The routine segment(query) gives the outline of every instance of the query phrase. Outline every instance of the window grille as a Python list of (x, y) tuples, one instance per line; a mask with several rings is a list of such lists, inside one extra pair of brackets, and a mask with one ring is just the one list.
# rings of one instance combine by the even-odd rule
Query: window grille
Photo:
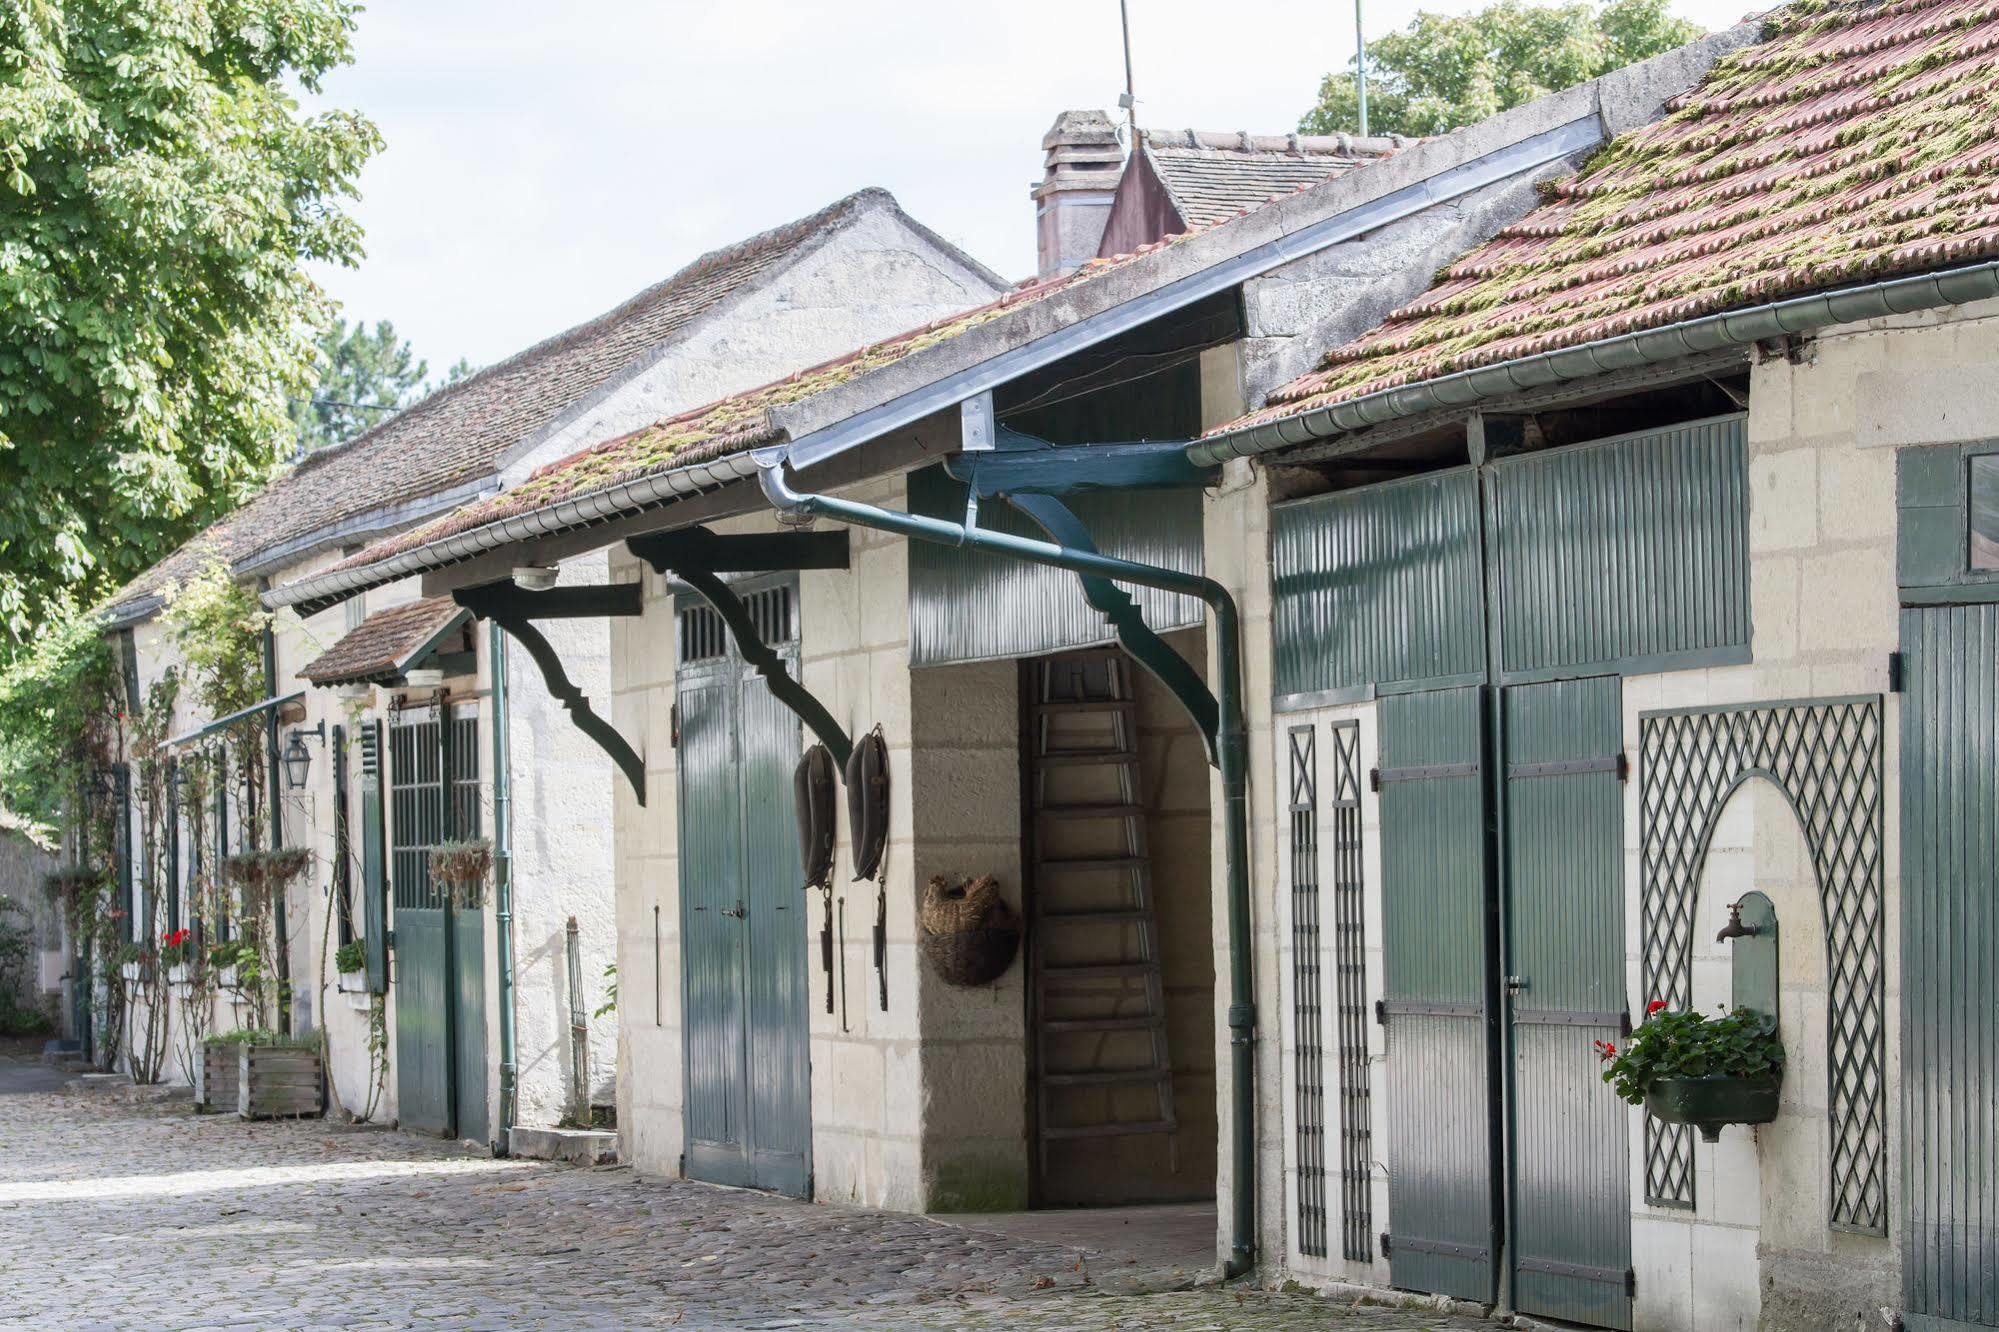
[(1331, 866), (1334, 915), (1334, 963), (1341, 1107), (1342, 1250), (1345, 1259), (1372, 1262), (1371, 1175), (1372, 1153), (1364, 915), (1364, 877), (1358, 722), (1331, 726)]
[(1298, 1239), (1301, 1254), (1323, 1257), (1327, 1254), (1326, 1156), (1321, 1008), (1316, 728), (1309, 725), (1290, 729), (1290, 830), (1296, 1127)]

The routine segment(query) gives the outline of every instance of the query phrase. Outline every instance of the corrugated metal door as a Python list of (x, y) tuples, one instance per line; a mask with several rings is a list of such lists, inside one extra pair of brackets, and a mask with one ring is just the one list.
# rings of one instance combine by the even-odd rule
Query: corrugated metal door
[(1507, 990), (1509, 997), (1512, 1116), (1511, 1187), (1513, 1306), (1521, 1311), (1611, 1328), (1631, 1327), (1628, 1112), (1602, 1083), (1594, 1042), (1618, 1040), (1625, 1013), (1619, 682), (1602, 677), (1516, 687), (1502, 693), (1502, 746), (1507, 758), (1502, 808)]
[(1484, 690), (1475, 687), (1382, 698), (1380, 705), (1380, 767), (1376, 770), (1382, 831), (1384, 972), (1388, 1102), (1385, 1117), (1389, 1170), (1389, 1233), (1386, 1246), (1394, 1286), (1492, 1302), (1495, 1288), (1493, 1163), (1496, 1145), (1491, 1070), (1493, 1029), (1489, 1021), (1491, 902), (1484, 771)]
[(747, 938), (734, 912), (742, 909), (742, 844), (734, 718), (735, 682), (726, 657), (720, 670), (682, 671), (677, 691), (679, 731), (680, 864), (687, 1083), (685, 1118), (687, 1173), (693, 1178), (740, 1186), (749, 1184), (747, 1079), (742, 982)]
[(1916, 1332), (1999, 1327), (1999, 1004), (1994, 1001), (1999, 972), (1999, 734), (1999, 606), (1905, 609), (1900, 627), (1908, 680), (1901, 726), (1904, 1169), (1905, 1182), (1904, 1325)]
[(388, 985), (387, 934), (387, 873), (382, 778), (381, 723), (371, 719), (361, 727), (361, 798), (362, 926), (368, 990), (376, 994), (386, 993)]
[(441, 893), (431, 882), (427, 850), (443, 838), (444, 783), (438, 718), (428, 710), (395, 713), (390, 724), (391, 859), (395, 944), (395, 1043), (399, 1126), (411, 1131), (447, 1136), (452, 1132), (450, 1021), (450, 1002), (447, 992), (447, 931)]
[[(677, 674), (681, 895), (685, 1024), (687, 1172), (693, 1178), (807, 1196), (811, 1190), (807, 932), (791, 797), (791, 774), (801, 752), (800, 724), (735, 653), (713, 609), (694, 602), (681, 607), (681, 665)], [(780, 646), (794, 641), (793, 588), (784, 584), (750, 593), (745, 600), (766, 641)]]

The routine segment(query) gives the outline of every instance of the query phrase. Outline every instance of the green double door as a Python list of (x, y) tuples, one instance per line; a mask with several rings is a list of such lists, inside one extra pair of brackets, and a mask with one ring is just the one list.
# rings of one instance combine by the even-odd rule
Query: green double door
[(1499, 1299), (1503, 1280), (1518, 1311), (1623, 1329), (1631, 1323), (1628, 1110), (1601, 1084), (1595, 1041), (1620, 1041), (1625, 1019), (1620, 683), (1601, 677), (1496, 688), (1482, 686), (1383, 697), (1379, 704), (1383, 899), (1390, 1217), (1386, 1247), (1395, 1286), (1483, 1301)]
[[(801, 753), (801, 725), (736, 653), (712, 608), (696, 603), (682, 605), (676, 729), (685, 1076), (685, 1169), (691, 1178), (806, 1197), (811, 1189), (807, 910), (793, 809), (792, 775)], [(781, 584), (746, 597), (748, 607), (774, 646), (792, 642), (792, 588)]]
[(1900, 631), (1906, 667), (1901, 729), (1902, 869), (1901, 897), (1904, 1243), (1902, 1324), (1913, 1332), (1962, 1332), (1999, 1327), (1999, 605), (1904, 609)]
[(431, 877), (428, 853), (439, 843), (480, 837), (478, 717), (475, 704), (456, 704), (445, 710), (408, 710), (393, 715), (390, 725), (390, 885), (393, 901), (395, 1028), (394, 1049), (399, 1125), (409, 1131), (484, 1142), (489, 1134), (485, 1028), (485, 936), (482, 910), (455, 903)]

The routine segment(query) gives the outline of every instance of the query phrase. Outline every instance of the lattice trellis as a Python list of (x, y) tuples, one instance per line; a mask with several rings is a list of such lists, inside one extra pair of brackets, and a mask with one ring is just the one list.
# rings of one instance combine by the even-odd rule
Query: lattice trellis
[(1365, 959), (1363, 846), (1358, 722), (1344, 722), (1330, 727), (1331, 890), (1333, 899), (1335, 992), (1337, 1013), (1341, 1154), (1342, 1252), (1345, 1259), (1372, 1262), (1371, 1177), (1372, 1145)]
[(1326, 1149), (1320, 968), (1319, 869), (1317, 824), (1318, 810), (1318, 781), (1315, 727), (1306, 724), (1290, 730), (1291, 879), (1298, 1226), (1300, 1253), (1310, 1256), (1327, 1255)]
[[(1641, 921), (1645, 998), (1691, 1003), (1691, 944), (1696, 892), (1714, 826), (1734, 789), (1753, 777), (1770, 780), (1786, 795), (1802, 825), (1818, 884), (1830, 974), (1828, 1041), (1831, 1224), (1837, 1228), (1885, 1235), (1886, 1217), (1884, 1046), (1882, 705), (1879, 695), (1653, 713), (1641, 716)], [(1646, 1120), (1647, 1201), (1658, 1205), (1688, 1207), (1694, 1204), (1692, 1130)]]

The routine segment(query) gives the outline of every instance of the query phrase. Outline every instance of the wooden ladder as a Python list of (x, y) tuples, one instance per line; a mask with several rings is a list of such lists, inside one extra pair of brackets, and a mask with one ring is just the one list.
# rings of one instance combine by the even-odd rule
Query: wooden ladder
[(1042, 1172), (1048, 1174), (1051, 1145), (1060, 1141), (1131, 1135), (1169, 1134), (1169, 1160), (1178, 1168), (1172, 1136), (1177, 1129), (1158, 926), (1153, 899), (1131, 661), (1117, 650), (1096, 650), (1037, 661), (1028, 705), (1030, 814), (1033, 820), (1030, 979), (1034, 1001), (1038, 1139)]

